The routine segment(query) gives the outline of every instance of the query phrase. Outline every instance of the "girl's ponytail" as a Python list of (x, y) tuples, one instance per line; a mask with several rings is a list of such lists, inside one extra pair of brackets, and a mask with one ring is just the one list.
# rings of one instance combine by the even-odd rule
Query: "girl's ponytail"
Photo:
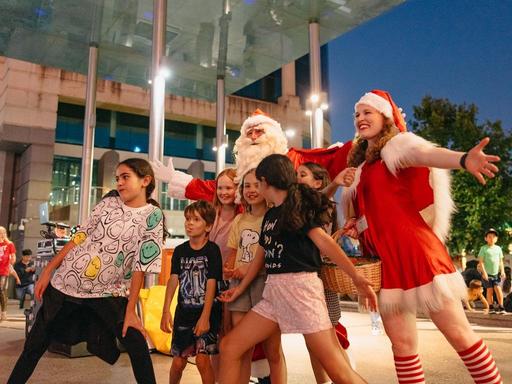
[(279, 221), (281, 231), (295, 231), (304, 227), (323, 226), (332, 222), (332, 212), (335, 211), (335, 204), (323, 194), (303, 184), (294, 183), (289, 187), (287, 197), (282, 205), (281, 216)]

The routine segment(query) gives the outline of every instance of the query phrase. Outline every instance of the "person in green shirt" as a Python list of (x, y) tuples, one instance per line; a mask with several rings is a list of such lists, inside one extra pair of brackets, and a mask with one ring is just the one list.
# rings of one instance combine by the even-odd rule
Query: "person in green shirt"
[(506, 312), (503, 306), (503, 294), (500, 283), (505, 277), (503, 258), (503, 253), (501, 247), (496, 244), (498, 237), (498, 233), (495, 229), (491, 228), (485, 234), (486, 245), (482, 246), (478, 255), (480, 268), (486, 289), (487, 299), (490, 305), (494, 303), (493, 296), (495, 292), (498, 304), (498, 309), (494, 310), (492, 305), (489, 313), (497, 313), (502, 314)]

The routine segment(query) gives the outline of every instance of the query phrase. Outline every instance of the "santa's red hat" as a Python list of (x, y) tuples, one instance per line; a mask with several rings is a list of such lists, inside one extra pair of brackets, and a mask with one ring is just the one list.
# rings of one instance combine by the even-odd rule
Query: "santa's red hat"
[(253, 112), (251, 116), (246, 119), (242, 125), (240, 132), (242, 137), (244, 137), (249, 129), (250, 128), (261, 124), (265, 124), (269, 126), (271, 130), (273, 130), (275, 134), (281, 135), (283, 134), (281, 126), (276, 120), (272, 119), (269, 115), (262, 111), (258, 108)]
[(386, 117), (393, 119), (395, 124), (401, 132), (406, 132), (406, 123), (400, 107), (399, 109), (392, 99), (390, 94), (388, 92), (381, 90), (372, 90), (371, 92), (365, 93), (355, 105), (354, 108), (355, 110), (359, 104), (363, 104), (368, 105), (376, 109), (380, 112)]

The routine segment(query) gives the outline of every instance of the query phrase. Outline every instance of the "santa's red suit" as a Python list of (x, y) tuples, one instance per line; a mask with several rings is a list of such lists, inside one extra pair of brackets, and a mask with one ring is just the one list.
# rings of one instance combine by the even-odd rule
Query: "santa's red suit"
[[(291, 148), (286, 154), (294, 164), (295, 168), (306, 162), (315, 162), (327, 169), (332, 179), (347, 166), (347, 156), (351, 146), (351, 142), (348, 142), (343, 145), (327, 149), (310, 149), (312, 150)], [(186, 186), (184, 196), (188, 199), (195, 200), (204, 199), (202, 200), (212, 201), (216, 190), (216, 180), (205, 180), (194, 178)]]
[[(347, 166), (347, 156), (351, 146), (351, 142), (325, 149), (298, 149), (294, 148), (288, 149), (286, 137), (283, 132), (279, 123), (259, 110), (244, 121), (240, 131), (240, 136), (237, 140), (233, 151), (235, 155), (235, 167), (237, 171), (237, 181), (241, 179), (248, 170), (256, 167), (263, 158), (273, 153), (285, 154), (290, 158), (296, 168), (301, 164), (307, 162), (314, 162), (326, 168), (332, 179)], [(193, 179), (190, 175), (174, 170), (172, 164), (167, 168), (158, 162), (152, 162), (156, 178), (169, 183), (168, 193), (170, 197), (197, 200), (202, 199), (212, 202), (216, 189), (216, 182), (212, 180)], [(246, 137), (247, 131), (255, 127), (264, 130), (264, 135), (253, 142)]]

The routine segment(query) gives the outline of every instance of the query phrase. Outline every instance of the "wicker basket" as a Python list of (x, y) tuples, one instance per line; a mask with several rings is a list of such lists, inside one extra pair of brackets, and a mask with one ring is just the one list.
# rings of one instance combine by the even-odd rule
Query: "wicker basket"
[[(351, 278), (344, 272), (334, 264), (330, 263), (324, 263), (321, 268), (320, 276), (323, 282), (325, 287), (329, 290), (343, 294), (357, 294), (357, 290)], [(350, 259), (354, 264), (357, 271), (370, 281), (375, 292), (379, 291), (381, 287), (381, 261), (376, 258), (351, 257)], [(336, 240), (343, 235), (344, 231), (342, 230), (338, 230), (331, 236)]]

